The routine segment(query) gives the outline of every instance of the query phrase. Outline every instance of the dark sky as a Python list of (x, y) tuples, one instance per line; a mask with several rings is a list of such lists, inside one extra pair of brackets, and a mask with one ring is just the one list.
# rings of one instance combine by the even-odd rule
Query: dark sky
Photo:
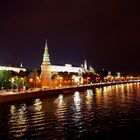
[(0, 65), (20, 65), (21, 61), (22, 61), (24, 67), (29, 68), (40, 68), (42, 60), (45, 41), (47, 39), (52, 64), (59, 64), (70, 63), (79, 66), (87, 58), (88, 64), (94, 65), (95, 71), (103, 68), (111, 71), (130, 72), (140, 72), (140, 27), (139, 4), (134, 3), (134, 1), (124, 0), (54, 0), (16, 0), (1, 0), (0, 5)]

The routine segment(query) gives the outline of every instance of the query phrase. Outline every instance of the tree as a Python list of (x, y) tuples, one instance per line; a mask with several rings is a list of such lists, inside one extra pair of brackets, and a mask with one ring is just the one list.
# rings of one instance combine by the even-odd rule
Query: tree
[(9, 79), (11, 78), (11, 71), (0, 71), (0, 86), (3, 90), (3, 88), (6, 89), (10, 88), (10, 83)]
[(31, 78), (33, 81), (31, 82), (34, 82), (30, 84), (30, 87), (33, 87), (31, 86), (36, 87), (36, 82), (37, 78), (39, 75), (37, 70), (35, 69), (31, 71), (28, 76), (28, 78), (29, 82)]

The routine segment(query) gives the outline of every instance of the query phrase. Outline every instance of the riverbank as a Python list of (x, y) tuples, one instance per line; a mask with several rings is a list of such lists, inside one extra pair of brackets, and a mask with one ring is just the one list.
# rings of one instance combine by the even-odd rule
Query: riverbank
[(85, 90), (90, 88), (90, 89), (106, 86), (114, 85), (118, 84), (122, 84), (131, 83), (140, 82), (140, 80), (137, 80), (133, 81), (129, 81), (113, 82), (98, 83), (82, 85), (74, 86), (70, 86), (52, 89), (43, 89), (39, 88), (37, 89), (29, 90), (14, 92), (11, 91), (7, 92), (1, 92), (0, 95), (0, 103), (8, 102), (13, 101), (25, 99), (32, 98), (40, 97), (48, 95), (64, 93), (64, 94), (66, 93), (70, 93), (72, 92)]

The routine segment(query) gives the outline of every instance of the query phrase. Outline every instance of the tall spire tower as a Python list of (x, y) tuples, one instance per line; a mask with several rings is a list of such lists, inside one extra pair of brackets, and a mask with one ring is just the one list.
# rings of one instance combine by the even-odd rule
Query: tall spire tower
[(84, 69), (87, 70), (87, 60), (84, 60)]
[(51, 85), (51, 67), (49, 54), (48, 49), (47, 42), (46, 40), (45, 47), (43, 58), (43, 61), (41, 67), (41, 86), (44, 88), (49, 88)]
[(21, 61), (20, 67), (24, 67), (23, 66)]

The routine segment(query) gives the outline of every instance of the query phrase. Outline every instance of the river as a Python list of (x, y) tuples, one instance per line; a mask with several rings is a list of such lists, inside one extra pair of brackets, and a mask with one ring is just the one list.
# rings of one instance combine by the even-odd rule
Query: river
[(127, 84), (122, 84), (118, 85), (106, 86), (99, 88), (89, 89), (81, 92), (77, 91), (73, 93), (70, 93), (51, 95), (40, 98), (29, 99), (0, 104), (0, 140), (4, 140), (9, 139), (14, 140), (18, 139), (29, 140), (61, 140), (90, 139), (102, 138), (106, 139), (125, 138), (134, 138), (139, 135), (140, 125), (140, 83), (131, 83)]

